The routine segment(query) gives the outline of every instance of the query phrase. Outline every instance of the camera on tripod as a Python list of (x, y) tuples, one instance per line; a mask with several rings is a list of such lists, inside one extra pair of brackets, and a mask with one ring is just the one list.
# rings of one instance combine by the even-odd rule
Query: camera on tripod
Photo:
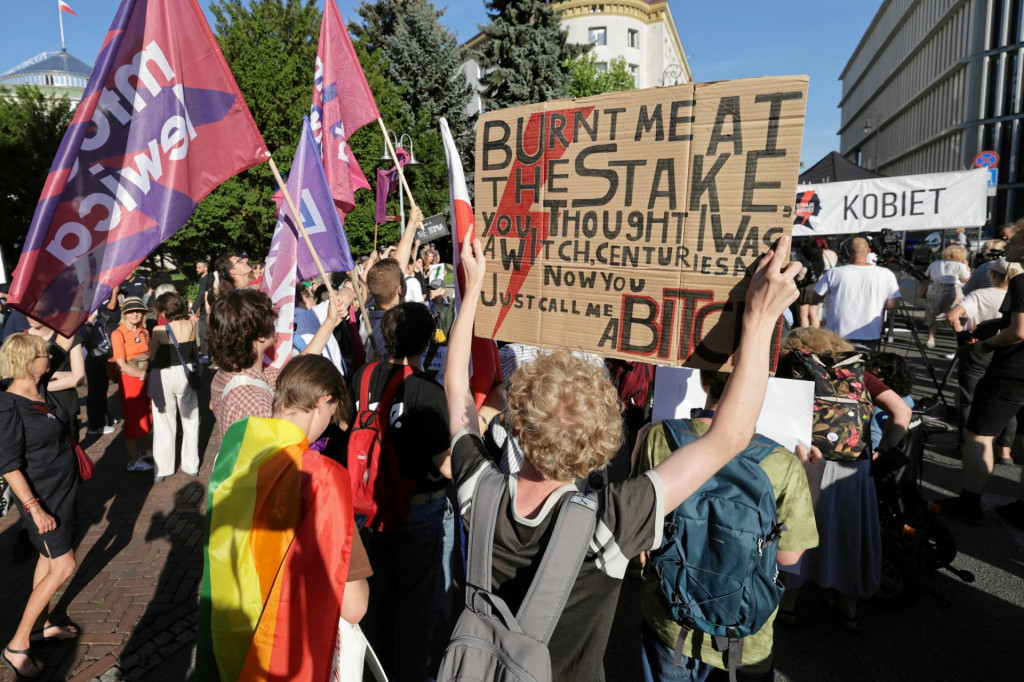
[(893, 233), (892, 229), (885, 228), (875, 233), (864, 233), (863, 235), (868, 241), (877, 257), (879, 263), (887, 264), (892, 263), (898, 263), (903, 260), (902, 243), (900, 238)]

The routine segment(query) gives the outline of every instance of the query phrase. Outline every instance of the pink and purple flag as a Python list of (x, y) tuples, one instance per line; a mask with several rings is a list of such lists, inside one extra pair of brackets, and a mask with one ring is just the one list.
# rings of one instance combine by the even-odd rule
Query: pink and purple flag
[(179, 230), (200, 201), (224, 180), (267, 159), (267, 148), (196, 0), (123, 0), (105, 39), (81, 101), (54, 160), (38, 203), (8, 297), (13, 306), (65, 334), (72, 334), (126, 276), (160, 244)]
[[(388, 198), (400, 184), (400, 180), (397, 167), (386, 169), (377, 169), (376, 208), (375, 223), (379, 225), (386, 223), (386, 203)], [(404, 167), (408, 162), (411, 155), (399, 146), (395, 151), (400, 165)]]
[(311, 125), (322, 154), (324, 168), (335, 204), (343, 215), (353, 210), (355, 204), (354, 193), (355, 189), (371, 189), (347, 142), (352, 134), (364, 125), (380, 117), (377, 107), (339, 11), (334, 0), (326, 0), (321, 26), (315, 70), (311, 114)]
[[(302, 134), (286, 185), (300, 215), (301, 223), (309, 236), (326, 272), (346, 272), (353, 269), (354, 265), (341, 219), (334, 205), (308, 118), (304, 117)], [(261, 288), (270, 295), (278, 315), (276, 337), (272, 365), (280, 367), (291, 353), (295, 287), (298, 279), (309, 279), (320, 273), (309, 250), (300, 235), (294, 218), (286, 203), (282, 203), (267, 260), (264, 279)]]

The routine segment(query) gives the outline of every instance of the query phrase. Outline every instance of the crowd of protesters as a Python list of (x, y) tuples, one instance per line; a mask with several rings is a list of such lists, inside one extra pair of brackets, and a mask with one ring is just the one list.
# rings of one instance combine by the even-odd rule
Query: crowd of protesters
[[(31, 654), (29, 636), (39, 622), (45, 639), (78, 637), (77, 626), (46, 621), (46, 603), (76, 568), (71, 542), (77, 484), (73, 443), (81, 434), (76, 386), (87, 384), (87, 436), (111, 434), (118, 422), (106, 404), (111, 380), (117, 384), (127, 471), (150, 476), (157, 485), (176, 473), (199, 476), (199, 411), (211, 409), (220, 446), (211, 480), (206, 587), (231, 574), (239, 524), (252, 523), (251, 550), (262, 591), (254, 598), (306, 643), (323, 642), (332, 617), (359, 622), (391, 679), (422, 680), (435, 675), (465, 597), (465, 536), (481, 481), (501, 472), (490, 589), (516, 611), (545, 552), (564, 492), (595, 489), (598, 525), (549, 645), (555, 679), (599, 680), (620, 584), (630, 563), (661, 547), (663, 518), (750, 444), (769, 374), (771, 338), (780, 315), (794, 328), (783, 343), (782, 373), (789, 354), (839, 355), (880, 350), (886, 311), (900, 305), (901, 290), (891, 270), (872, 263), (870, 242), (856, 237), (837, 255), (820, 236), (799, 246), (787, 266), (788, 238), (759, 261), (748, 294), (733, 373), (700, 373), (709, 401), (693, 421), (700, 438), (675, 449), (650, 422), (653, 372), (643, 372), (642, 394), (623, 388), (637, 366), (583, 354), (483, 342), (473, 336), (474, 313), (486, 269), (479, 242), (460, 245), (466, 282), (460, 311), (449, 294), (453, 273), (432, 246), (415, 243), (416, 212), (400, 242), (361, 258), (354, 272), (297, 284), (291, 356), (273, 359), (279, 318), (245, 253), (230, 252), (196, 264), (198, 292), (188, 301), (170, 284), (129, 274), (73, 341), (27, 319), (0, 347), (0, 429), (11, 436), (0, 450), (0, 466), (40, 560), (23, 619), (1, 656), (19, 675), (32, 676), (43, 664)], [(858, 604), (879, 586), (881, 539), (870, 458), (900, 445), (911, 418), (906, 391), (878, 368), (864, 373), (864, 388), (885, 424), (873, 447), (851, 462), (827, 459), (817, 447), (773, 450), (761, 465), (774, 485), (782, 533), (778, 561), (787, 590), (776, 619), (795, 623), (800, 586), (808, 580), (834, 592), (833, 609), (843, 628), (859, 631)], [(1024, 400), (1024, 280), (1011, 278), (1011, 265), (1024, 259), (1024, 222), (1012, 227), (1006, 243), (988, 243), (972, 274), (964, 244), (952, 244), (927, 268), (926, 323), (932, 348), (937, 330), (947, 323), (958, 335), (961, 421), (964, 461), (963, 491), (943, 508), (974, 523), (984, 521), (979, 497), (995, 462), (994, 442), (1005, 460)], [(260, 648), (261, 610), (234, 613), (215, 590), (202, 593), (199, 664), (235, 680), (256, 659), (291, 679), (323, 679), (333, 663), (327, 659), (288, 669), (267, 651), (222, 651), (241, 631)], [(644, 602), (643, 660), (646, 679), (714, 679), (728, 667), (722, 653), (686, 638), (658, 600), (648, 571)], [(394, 508), (370, 516), (353, 512), (349, 443), (369, 414), (382, 424), (381, 446), (397, 464)], [(741, 653), (740, 680), (771, 676), (773, 617)], [(1015, 526), (1024, 529), (1024, 500), (996, 510)], [(318, 587), (316, 609), (281, 594)], [(256, 530), (269, 524), (296, 539), (293, 549)], [(271, 587), (291, 561), (307, 567), (283, 587)], [(298, 500), (287, 512), (273, 506), (285, 499)]]

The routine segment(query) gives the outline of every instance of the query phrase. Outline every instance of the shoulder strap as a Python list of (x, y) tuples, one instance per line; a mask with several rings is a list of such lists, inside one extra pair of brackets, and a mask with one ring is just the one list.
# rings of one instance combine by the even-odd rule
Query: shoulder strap
[(231, 391), (236, 388), (242, 386), (254, 386), (264, 390), (273, 396), (273, 391), (266, 381), (247, 376), (247, 375), (238, 374), (228, 381), (222, 392), (222, 399), (226, 398)]
[(564, 496), (553, 531), (546, 548), (539, 568), (515, 618), (524, 632), (547, 644), (553, 632), (571, 592), (595, 531), (597, 506), (596, 497), (574, 493)]
[(670, 446), (675, 449), (687, 444), (696, 440), (699, 436), (690, 419), (670, 419), (662, 422)]
[(465, 599), (467, 608), (472, 611), (479, 610), (474, 606), (477, 593), (491, 593), (491, 583), (493, 542), (500, 500), (502, 496), (502, 485), (506, 479), (492, 464), (486, 462), (481, 465), (481, 472), (473, 492), (468, 547)]
[(189, 365), (185, 360), (181, 352), (179, 343), (177, 340), (172, 328), (170, 320), (165, 326), (168, 337), (172, 344), (175, 350), (181, 365), (186, 371), (192, 371)]
[(364, 367), (361, 377), (359, 391), (357, 395), (361, 410), (368, 410), (369, 402), (369, 390), (372, 374), (380, 364), (379, 362), (372, 362)]

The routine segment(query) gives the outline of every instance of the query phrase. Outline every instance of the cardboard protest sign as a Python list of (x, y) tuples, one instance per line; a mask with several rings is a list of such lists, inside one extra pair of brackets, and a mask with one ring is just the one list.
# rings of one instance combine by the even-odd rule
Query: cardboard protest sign
[(778, 237), (791, 232), (808, 78), (797, 76), (682, 85), (490, 111), (480, 117), (476, 145), (475, 221), (489, 266), (477, 315), (476, 334), (508, 341), (580, 349), (607, 356), (671, 365), (727, 366), (738, 339), (747, 270)]
[(417, 230), (416, 238), (422, 243), (426, 243), (449, 235), (450, 233), (446, 225), (443, 213), (428, 217), (423, 220), (422, 227)]

